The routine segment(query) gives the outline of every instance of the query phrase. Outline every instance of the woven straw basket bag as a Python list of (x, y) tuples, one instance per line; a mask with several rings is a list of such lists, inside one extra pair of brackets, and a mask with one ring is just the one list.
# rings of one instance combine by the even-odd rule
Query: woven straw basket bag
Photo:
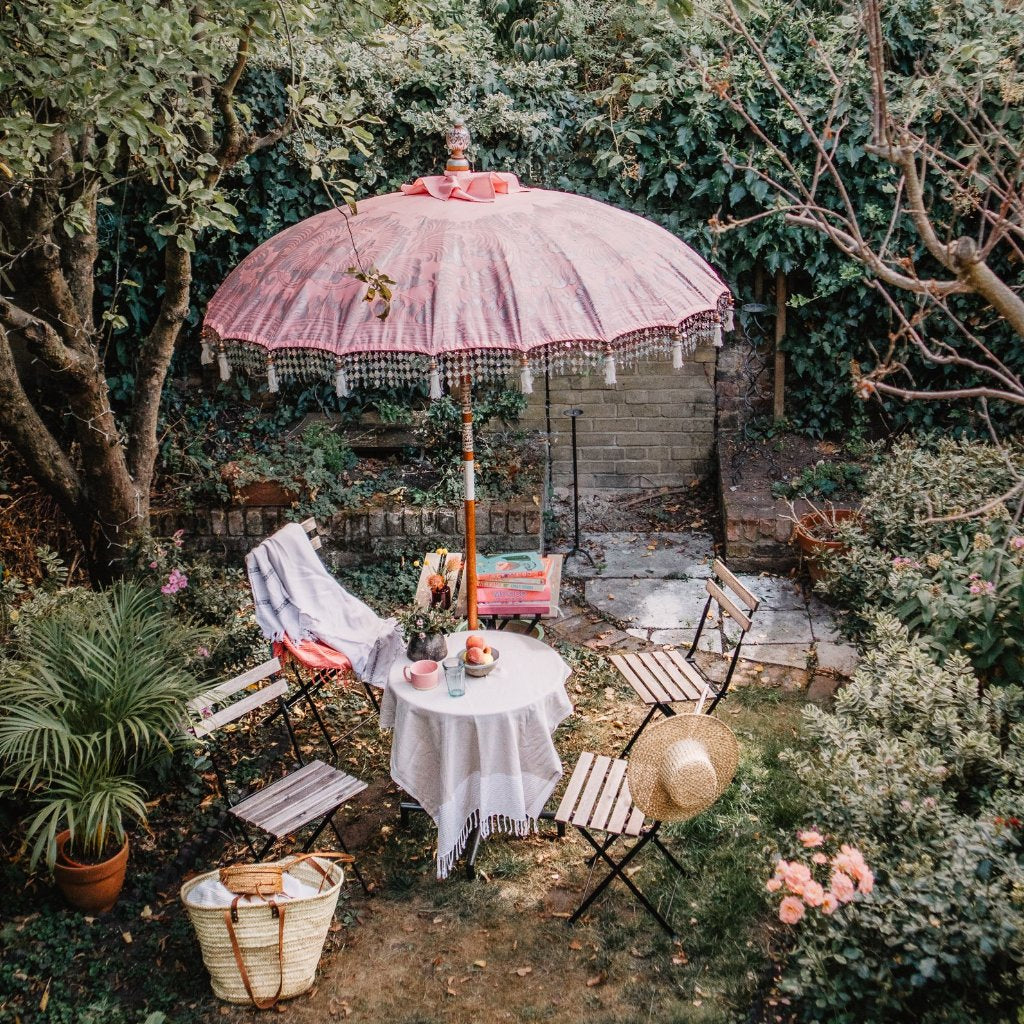
[[(190, 902), (189, 895), (202, 882), (215, 876), (230, 884), (221, 872), (215, 871), (195, 877), (184, 884), (179, 894), (195, 929), (204, 962), (210, 974), (214, 994), (222, 1000), (268, 1009), (280, 1001), (304, 993), (312, 986), (344, 877), (343, 867), (321, 856), (294, 858), (256, 867), (283, 870), (318, 892), (315, 896), (291, 899), (277, 891), (259, 886), (258, 902), (236, 897), (231, 907), (198, 906)], [(234, 891), (256, 887), (230, 885)]]

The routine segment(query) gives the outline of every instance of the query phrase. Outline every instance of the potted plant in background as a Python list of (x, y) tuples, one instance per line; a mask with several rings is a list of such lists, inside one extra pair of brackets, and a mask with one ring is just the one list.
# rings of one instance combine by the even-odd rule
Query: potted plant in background
[(438, 606), (420, 607), (415, 605), (399, 609), (396, 614), (407, 642), (407, 655), (411, 661), (425, 660), (442, 661), (447, 655), (446, 635), (459, 629), (460, 622), (457, 615), (450, 610)]
[(189, 668), (190, 655), (206, 635), (171, 615), (158, 592), (134, 583), (121, 583), (92, 597), (85, 607), (74, 605), (27, 623), (16, 639), (12, 655), (0, 664), (0, 787), (23, 796), (36, 809), (26, 828), (33, 866), (45, 859), (68, 901), (88, 912), (107, 911), (115, 903), (123, 885), (128, 854), (126, 819), (147, 823), (144, 782), (149, 771), (184, 739), (185, 704), (205, 689)]
[(842, 537), (843, 530), (862, 522), (859, 511), (848, 508), (838, 508), (829, 503), (820, 508), (813, 507), (798, 517), (794, 509), (792, 515), (794, 524), (792, 537), (806, 562), (810, 578), (816, 582), (822, 579), (824, 574), (824, 560), (828, 555), (844, 551), (847, 546)]

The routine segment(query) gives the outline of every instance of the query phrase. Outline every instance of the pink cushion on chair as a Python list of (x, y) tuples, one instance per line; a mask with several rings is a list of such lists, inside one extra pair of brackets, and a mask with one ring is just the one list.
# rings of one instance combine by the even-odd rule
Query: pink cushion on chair
[(283, 661), (291, 657), (307, 668), (314, 670), (328, 669), (344, 673), (352, 672), (352, 663), (346, 655), (319, 641), (309, 639), (296, 642), (285, 634), (283, 641), (274, 641), (273, 646), (273, 655)]

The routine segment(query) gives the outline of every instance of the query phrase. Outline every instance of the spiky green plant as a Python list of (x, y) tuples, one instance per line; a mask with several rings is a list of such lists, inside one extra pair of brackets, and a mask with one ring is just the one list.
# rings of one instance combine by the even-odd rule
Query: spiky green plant
[(44, 856), (51, 867), (56, 857), (56, 835), (66, 827), (71, 833), (71, 847), (82, 859), (98, 860), (110, 842), (123, 843), (126, 816), (146, 822), (145, 793), (139, 779), (154, 762), (181, 742), (186, 702), (204, 689), (189, 667), (189, 653), (201, 641), (196, 630), (172, 615), (154, 590), (126, 581), (98, 594), (86, 607), (72, 606), (33, 622), (20, 634), (14, 655), (0, 662), (0, 775), (5, 790), (26, 794), (37, 809), (27, 828), (33, 865)]

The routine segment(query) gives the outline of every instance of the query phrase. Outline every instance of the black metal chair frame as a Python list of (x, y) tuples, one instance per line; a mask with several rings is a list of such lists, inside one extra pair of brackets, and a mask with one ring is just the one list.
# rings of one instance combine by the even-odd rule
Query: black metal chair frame
[(586, 861), (591, 869), (591, 878), (598, 859), (603, 860), (610, 868), (608, 873), (591, 891), (589, 878), (584, 897), (580, 905), (567, 921), (569, 925), (575, 924), (611, 883), (616, 878), (620, 879), (669, 936), (674, 937), (676, 933), (673, 927), (624, 871), (632, 861), (650, 842), (660, 851), (672, 867), (681, 874), (685, 874), (683, 867), (657, 836), (662, 822), (654, 822), (650, 827), (643, 830), (635, 842), (617, 862), (607, 853), (615, 843), (625, 837), (614, 833), (603, 843), (599, 843), (587, 827), (572, 823), (596, 852)]

